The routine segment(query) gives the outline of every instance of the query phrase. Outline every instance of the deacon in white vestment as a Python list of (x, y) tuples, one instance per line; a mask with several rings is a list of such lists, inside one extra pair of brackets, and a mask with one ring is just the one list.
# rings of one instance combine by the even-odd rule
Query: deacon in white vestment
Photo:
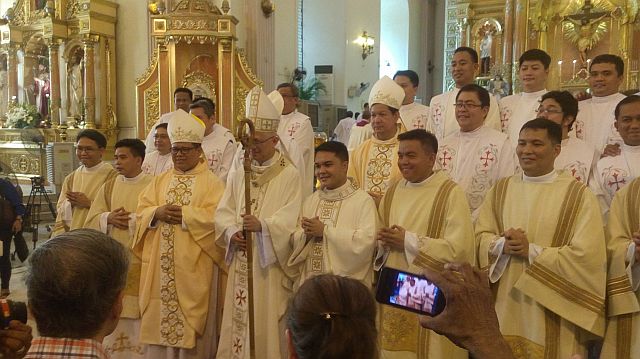
[(640, 177), (640, 96), (633, 95), (626, 98), (619, 103), (615, 110), (616, 119), (614, 124), (623, 141), (620, 155), (614, 157), (608, 156), (602, 158), (598, 161), (595, 176), (596, 181), (593, 188), (599, 199), (603, 212), (606, 213), (616, 192), (636, 178)]
[(418, 90), (419, 82), (419, 78), (416, 72), (412, 70), (402, 70), (395, 73), (393, 80), (404, 89), (405, 95), (400, 110), (400, 120), (404, 127), (402, 132), (414, 129), (427, 129), (429, 111), (429, 107), (416, 102), (415, 101), (415, 97)]
[(352, 128), (355, 125), (356, 121), (353, 117), (353, 113), (350, 111), (345, 112), (346, 117), (340, 120), (334, 129), (333, 136), (335, 140), (340, 142), (346, 145), (348, 144)]
[[(117, 240), (126, 248), (131, 248), (132, 239), (135, 232), (136, 220), (135, 212), (138, 205), (138, 194), (142, 192), (151, 181), (153, 177), (142, 172), (141, 165), (145, 156), (145, 145), (140, 139), (122, 139), (115, 144), (115, 168), (119, 175), (103, 184), (96, 196), (89, 211), (84, 227), (98, 230)], [(139, 289), (141, 265), (140, 259), (132, 255), (130, 259), (129, 268), (122, 304), (123, 308), (117, 325), (113, 332), (104, 338), (103, 345), (110, 354), (112, 359), (130, 359), (143, 358), (146, 349), (145, 345), (139, 342), (140, 328)]]
[(440, 143), (435, 167), (442, 170), (465, 191), (473, 219), (477, 218), (477, 212), (486, 194), (493, 185), (501, 178), (513, 175), (516, 169), (515, 154), (506, 134), (482, 125), (489, 110), (489, 94), (487, 90), (472, 83), (461, 88), (458, 94), (456, 104), (456, 115), (460, 129), (457, 133), (449, 135)]
[(619, 150), (614, 145), (621, 145), (622, 141), (619, 134), (614, 125), (615, 119), (614, 111), (618, 103), (627, 96), (618, 92), (624, 78), (624, 64), (622, 59), (616, 55), (604, 54), (595, 57), (590, 65), (588, 81), (593, 97), (579, 102), (579, 110), (572, 136), (582, 139), (595, 147), (599, 154), (608, 155), (614, 155), (619, 154)]
[(227, 176), (232, 165), (236, 149), (235, 139), (232, 133), (227, 129), (216, 122), (215, 109), (215, 105), (210, 99), (202, 98), (190, 105), (190, 113), (197, 117), (205, 123), (205, 131), (202, 143), (202, 149), (207, 161), (210, 170), (224, 183), (226, 183)]
[[(455, 50), (451, 63), (451, 71), (453, 79), (455, 82), (455, 89), (436, 96), (431, 99), (430, 106), (429, 123), (426, 129), (435, 134), (439, 141), (443, 140), (446, 136), (455, 133), (460, 129), (455, 117), (455, 100), (460, 88), (468, 84), (472, 84), (479, 67), (478, 62), (478, 54), (474, 49), (466, 47), (461, 47)], [(500, 112), (500, 108), (498, 103), (494, 96), (490, 94), (490, 108), (485, 121), (485, 126), (501, 131)]]
[[(277, 133), (280, 139), (290, 155), (294, 163), (299, 163), (294, 157), (301, 157), (304, 168), (298, 168), (301, 176), (303, 196), (305, 197), (312, 192), (314, 186), (313, 177), (314, 167), (313, 163), (315, 142), (314, 144), (314, 131), (309, 117), (297, 111), (296, 107), (299, 100), (299, 91), (295, 85), (290, 83), (284, 83), (277, 86), (277, 90), (284, 100), (284, 105)], [(270, 98), (274, 96), (275, 91), (269, 94)]]
[(578, 102), (569, 91), (550, 91), (542, 96), (542, 100), (538, 109), (538, 117), (549, 119), (562, 127), (562, 136), (561, 151), (555, 161), (554, 168), (558, 170), (563, 170), (572, 176), (577, 180), (585, 184), (589, 184), (593, 179), (596, 165), (599, 159), (599, 155), (593, 146), (580, 139), (568, 136), (571, 130), (578, 112)]
[(171, 155), (171, 143), (167, 131), (167, 123), (162, 123), (157, 125), (154, 131), (153, 137), (156, 150), (147, 154), (144, 158), (144, 161), (142, 165), (142, 171), (147, 174), (155, 176), (173, 168), (173, 163)]
[(164, 123), (168, 123), (169, 120), (179, 108), (186, 112), (189, 112), (189, 107), (193, 100), (193, 94), (191, 90), (187, 88), (177, 88), (174, 92), (174, 105), (175, 111), (163, 114), (150, 129), (153, 129), (149, 132), (145, 141), (146, 148), (146, 152), (149, 153), (157, 149), (154, 145), (154, 130), (157, 125)]
[(312, 276), (326, 273), (344, 276), (359, 280), (369, 287), (372, 279), (372, 257), (376, 244), (375, 235), (377, 228), (378, 217), (375, 202), (366, 192), (356, 186), (347, 176), (349, 156), (346, 146), (336, 141), (329, 141), (318, 146), (315, 151), (315, 173), (322, 187), (304, 200), (297, 230), (293, 236), (293, 253), (289, 261), (289, 265), (299, 270), (300, 274), (296, 287)]
[(523, 92), (507, 96), (500, 100), (500, 105), (502, 132), (507, 134), (513, 147), (517, 146), (520, 129), (527, 122), (537, 117), (537, 110), (539, 106), (541, 96), (548, 92), (545, 88), (550, 66), (551, 58), (545, 51), (538, 49), (531, 49), (524, 52), (519, 59), (519, 68), (518, 75)]
[[(245, 173), (241, 169), (231, 172), (223, 197), (215, 215), (216, 243), (226, 249), (226, 261), (229, 267), (220, 341), (216, 358), (250, 358), (249, 305), (253, 304), (256, 358), (283, 358), (287, 348), (281, 344), (283, 329), (281, 325), (295, 273), (288, 270), (287, 262), (291, 254), (290, 237), (295, 230), (302, 202), (300, 174), (286, 156), (276, 148), (279, 140), (276, 133), (282, 110), (282, 100), (273, 102), (258, 86), (249, 91), (246, 102), (247, 118), (254, 122), (256, 132), (254, 145), (251, 149), (251, 215), (245, 215)], [(250, 233), (253, 237), (251, 244), (253, 249), (252, 267), (253, 287), (248, 289), (247, 259), (245, 249), (247, 244), (246, 237)], [(248, 290), (253, 291), (254, 303), (248, 303)]]

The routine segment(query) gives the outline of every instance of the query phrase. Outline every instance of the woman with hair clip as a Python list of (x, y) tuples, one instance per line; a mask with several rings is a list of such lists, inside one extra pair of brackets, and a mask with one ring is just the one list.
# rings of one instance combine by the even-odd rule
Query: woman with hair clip
[(369, 289), (359, 281), (334, 275), (327, 275), (316, 276), (304, 282), (290, 302), (286, 314), (286, 334), (290, 359), (336, 359), (340, 358), (363, 359), (378, 359), (377, 334), (375, 323), (376, 309), (374, 300)]

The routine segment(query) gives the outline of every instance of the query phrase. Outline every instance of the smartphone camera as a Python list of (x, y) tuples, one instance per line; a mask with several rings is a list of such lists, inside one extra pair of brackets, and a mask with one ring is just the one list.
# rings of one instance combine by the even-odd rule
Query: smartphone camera
[(381, 271), (376, 290), (376, 299), (379, 303), (388, 305), (424, 315), (435, 316), (441, 313), (444, 309), (446, 303), (442, 291), (426, 277), (392, 268), (384, 267)]

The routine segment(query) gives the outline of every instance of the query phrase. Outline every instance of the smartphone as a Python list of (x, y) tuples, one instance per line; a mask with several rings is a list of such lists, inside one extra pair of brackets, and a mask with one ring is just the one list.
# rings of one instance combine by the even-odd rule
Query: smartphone
[(444, 309), (446, 303), (442, 291), (426, 277), (392, 268), (385, 267), (381, 270), (376, 289), (376, 300), (380, 303), (403, 309), (424, 315), (435, 316), (441, 313)]

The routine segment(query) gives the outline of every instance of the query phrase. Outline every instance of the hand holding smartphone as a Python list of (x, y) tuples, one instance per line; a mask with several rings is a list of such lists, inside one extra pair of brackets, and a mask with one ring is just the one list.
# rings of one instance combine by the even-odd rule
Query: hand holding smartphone
[(439, 314), (444, 310), (445, 304), (445, 298), (441, 290), (427, 278), (423, 276), (388, 267), (384, 267), (381, 271), (376, 290), (376, 300), (380, 303), (411, 311), (422, 315), (435, 316)]

